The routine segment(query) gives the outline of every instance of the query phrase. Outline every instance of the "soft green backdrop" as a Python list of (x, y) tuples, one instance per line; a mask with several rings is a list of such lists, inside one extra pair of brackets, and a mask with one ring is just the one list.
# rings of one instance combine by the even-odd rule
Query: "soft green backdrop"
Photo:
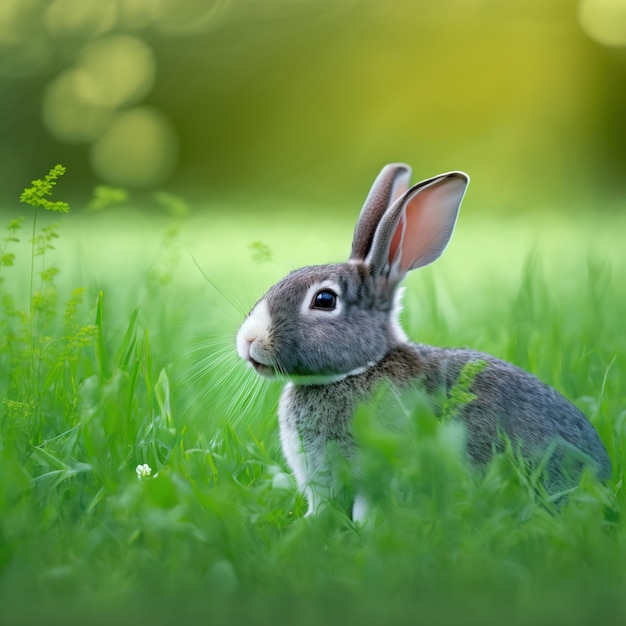
[(530, 208), (570, 210), (624, 210), (626, 151), (626, 3), (622, 0), (441, 0), (435, 3), (418, 0), (298, 0), (3, 0), (0, 10), (0, 202), (11, 202), (32, 177), (59, 161), (67, 165), (73, 194), (85, 201), (97, 182), (147, 191), (162, 187), (193, 200), (199, 209), (222, 197), (242, 199), (252, 209), (270, 200), (288, 208), (290, 201), (309, 201), (353, 211), (379, 167), (386, 161), (409, 161), (420, 178), (451, 169), (463, 169), (472, 175), (472, 209), (509, 213)]
[[(623, 624), (626, 611), (624, 448), (626, 440), (626, 292), (624, 191), (626, 0), (440, 0), (436, 2), (381, 0), (0, 0), (0, 622), (19, 624), (151, 623), (299, 624)], [(411, 162), (417, 178), (462, 168), (473, 177), (452, 243), (439, 262), (409, 276), (402, 322), (412, 340), (480, 349), (513, 362), (555, 386), (588, 415), (610, 452), (615, 474), (605, 487), (586, 479), (559, 509), (539, 496), (532, 480), (508, 457), (499, 458), (484, 476), (467, 471), (454, 432), (417, 407), (406, 433), (382, 428), (367, 408), (356, 417), (356, 430), (368, 476), (365, 487), (381, 508), (367, 528), (355, 527), (340, 510), (325, 518), (301, 520), (304, 508), (281, 454), (275, 414), (280, 384), (258, 381), (234, 353), (234, 334), (246, 311), (273, 282), (298, 265), (345, 259), (359, 206), (382, 163), (396, 160)], [(70, 214), (52, 216), (17, 203), (21, 190), (57, 162), (69, 168), (50, 198), (70, 201)], [(136, 467), (150, 465), (153, 474), (138, 481)], [(9, 218), (25, 215), (21, 229)]]

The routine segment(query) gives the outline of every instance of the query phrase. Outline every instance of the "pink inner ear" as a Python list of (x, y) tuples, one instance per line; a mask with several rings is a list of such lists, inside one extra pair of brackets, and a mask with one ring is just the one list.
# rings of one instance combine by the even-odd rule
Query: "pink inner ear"
[(390, 246), (388, 255), (389, 263), (392, 264), (396, 257), (398, 249), (401, 244), (404, 232), (406, 222), (404, 212), (401, 216), (397, 227), (392, 238)]
[[(403, 213), (399, 221), (398, 226), (392, 238), (388, 257), (392, 262), (395, 258), (403, 237), (405, 226), (405, 218)], [(408, 190), (408, 179), (406, 180), (401, 180), (396, 182), (393, 189), (389, 206), (393, 205), (396, 200)]]
[(438, 258), (445, 248), (451, 236), (465, 188), (465, 182), (454, 178), (445, 178), (425, 188), (420, 189), (409, 199), (404, 208), (403, 214), (392, 238), (388, 257), (391, 263), (395, 259), (399, 249), (401, 253), (400, 270), (404, 272), (429, 264)]

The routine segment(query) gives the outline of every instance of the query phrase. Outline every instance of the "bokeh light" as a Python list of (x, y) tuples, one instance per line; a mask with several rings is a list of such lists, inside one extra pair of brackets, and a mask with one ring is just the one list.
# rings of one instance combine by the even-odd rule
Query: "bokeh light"
[(599, 43), (610, 46), (626, 46), (626, 0), (582, 0), (579, 6), (579, 20), (584, 31), (593, 39)]
[(60, 73), (46, 88), (43, 99), (42, 108), (42, 119), (47, 130), (58, 140), (69, 143), (87, 143), (99, 136), (110, 120), (113, 112), (112, 108), (84, 98), (81, 86), (83, 79), (82, 73), (74, 68)]
[(162, 0), (160, 6), (160, 14), (155, 26), (157, 31), (172, 36), (184, 36), (202, 33), (213, 28), (215, 20), (225, 9), (229, 5), (229, 0)]
[(135, 30), (147, 27), (159, 16), (161, 12), (162, 0), (121, 0), (118, 6), (118, 22), (120, 27), (127, 30)]
[(3, 0), (0, 4), (0, 46), (9, 46), (21, 43), (25, 37), (32, 34), (36, 27), (36, 17), (41, 8), (41, 2), (38, 0)]
[(161, 112), (149, 107), (137, 107), (117, 114), (103, 134), (93, 144), (91, 150), (91, 161), (93, 169), (102, 180), (113, 185), (131, 188), (147, 188), (157, 186), (163, 183), (175, 168), (178, 156), (178, 141), (174, 128)]
[(51, 52), (51, 44), (42, 26), (40, 15), (42, 6), (40, 0), (1, 0), (0, 5), (0, 76), (19, 77), (32, 75), (44, 67), (50, 58)]
[(95, 37), (110, 31), (116, 24), (118, 0), (53, 0), (46, 13), (46, 21), (49, 32), (58, 39), (71, 38), (84, 38)]
[[(19, 196), (19, 181), (29, 180), (31, 170), (61, 161), (76, 173), (75, 185), (88, 196), (97, 177), (121, 178), (104, 165), (96, 172), (88, 166), (119, 131), (108, 125), (132, 108), (149, 104), (153, 111), (167, 112), (167, 122), (148, 137), (176, 136), (171, 164), (181, 158), (169, 179), (154, 175), (156, 180), (192, 197), (231, 194), (242, 181), (279, 201), (302, 195), (324, 202), (322, 192), (349, 203), (360, 201), (361, 186), (384, 161), (410, 161), (417, 176), (459, 167), (473, 174), (472, 192), (484, 210), (525, 210), (528, 179), (544, 191), (531, 204), (590, 206), (600, 187), (617, 207), (625, 196), (626, 136), (626, 0), (509, 0), (502, 2), (451, 0), (430, 3), (401, 0), (266, 0), (262, 2), (235, 2), (231, 0), (0, 0), (0, 160), (10, 182), (0, 188), (0, 198)], [(131, 175), (133, 181), (150, 180), (148, 175)]]
[(139, 38), (126, 35), (113, 35), (98, 39), (88, 44), (80, 54), (78, 66), (80, 79), (79, 88), (84, 99), (97, 105), (118, 107), (137, 103), (148, 94), (153, 85), (155, 76), (155, 60), (151, 49)]

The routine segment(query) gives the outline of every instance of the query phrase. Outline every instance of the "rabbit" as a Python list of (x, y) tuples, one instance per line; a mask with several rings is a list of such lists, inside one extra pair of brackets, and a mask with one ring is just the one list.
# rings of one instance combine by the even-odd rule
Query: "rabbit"
[[(427, 394), (451, 391), (466, 363), (483, 361), (470, 389), (476, 398), (458, 410), (466, 432), (466, 448), (471, 466), (484, 467), (501, 447), (502, 433), (529, 459), (537, 462), (546, 457), (546, 486), (553, 491), (574, 485), (584, 467), (591, 467), (601, 481), (612, 476), (611, 460), (596, 430), (581, 411), (551, 387), (515, 365), (474, 350), (435, 347), (409, 342), (399, 323), (401, 283), (408, 271), (431, 264), (442, 254), (451, 237), (470, 177), (459, 171), (441, 174), (409, 187), (411, 171), (407, 164), (385, 164), (370, 190), (355, 227), (350, 256), (346, 263), (309, 266), (292, 272), (268, 290), (243, 321), (236, 338), (237, 352), (261, 376), (287, 380), (277, 407), (282, 450), (299, 488), (308, 501), (307, 515), (311, 515), (335, 496), (332, 455), (327, 454), (331, 442), (349, 464), (355, 463), (358, 449), (350, 428), (355, 410), (383, 383), (400, 390), (419, 383)], [(369, 506), (364, 497), (357, 494), (353, 501), (352, 518), (361, 521)]]

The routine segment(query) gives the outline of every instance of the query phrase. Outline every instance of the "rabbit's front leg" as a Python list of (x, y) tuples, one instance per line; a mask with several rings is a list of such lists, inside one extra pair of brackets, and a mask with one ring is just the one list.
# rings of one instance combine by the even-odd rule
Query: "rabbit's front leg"
[[(351, 462), (355, 447), (351, 434), (344, 428), (336, 428), (338, 420), (332, 415), (332, 411), (322, 409), (321, 413), (312, 414), (302, 409), (304, 404), (294, 398), (298, 391), (289, 383), (283, 392), (279, 405), (279, 422), (280, 436), (283, 453), (293, 473), (300, 492), (304, 494), (308, 502), (307, 516), (316, 513), (329, 501), (335, 499), (345, 485), (342, 479), (345, 474), (340, 468), (342, 463)], [(334, 424), (335, 428), (327, 428), (327, 424)]]
[(318, 480), (313, 480), (312, 459), (307, 455), (302, 438), (293, 420), (288, 416), (280, 415), (279, 423), (281, 444), (284, 456), (295, 478), (299, 491), (305, 495), (308, 505), (307, 516), (317, 511), (322, 502), (330, 497), (329, 490), (325, 490)]

